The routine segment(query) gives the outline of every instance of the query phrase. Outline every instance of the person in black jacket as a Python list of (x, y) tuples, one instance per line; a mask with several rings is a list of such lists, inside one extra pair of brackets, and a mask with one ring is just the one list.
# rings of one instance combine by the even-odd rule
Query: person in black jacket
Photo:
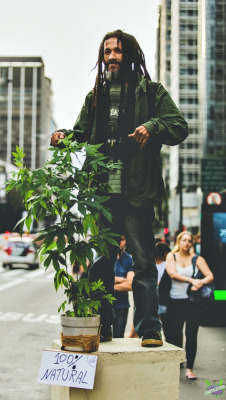
[[(135, 306), (134, 321), (134, 326), (138, 336), (142, 338), (142, 346), (162, 346), (161, 325), (158, 316), (157, 271), (155, 263), (155, 241), (152, 226), (154, 218), (154, 201), (160, 205), (160, 200), (164, 193), (164, 187), (161, 171), (160, 151), (162, 144), (173, 145), (181, 143), (188, 136), (188, 128), (185, 120), (168, 93), (160, 83), (152, 82), (146, 67), (145, 57), (135, 37), (120, 30), (116, 30), (105, 35), (100, 45), (97, 64), (97, 74), (94, 88), (86, 97), (85, 102), (74, 126), (74, 138), (81, 143), (87, 141), (92, 144), (102, 144), (100, 149), (111, 161), (120, 162), (123, 168), (119, 171), (109, 173), (108, 182), (111, 188), (111, 199), (109, 203), (113, 218), (112, 230), (120, 235), (124, 232), (134, 263), (133, 293)], [(109, 259), (99, 259), (90, 269), (90, 278), (94, 280), (101, 278), (108, 291), (113, 293), (114, 281), (114, 274), (113, 267), (116, 256), (115, 252), (111, 249)], [(111, 340), (112, 313), (109, 305), (103, 304), (101, 313), (102, 335), (101, 340)], [(57, 147), (59, 139), (65, 137), (62, 129), (52, 134), (51, 144)]]

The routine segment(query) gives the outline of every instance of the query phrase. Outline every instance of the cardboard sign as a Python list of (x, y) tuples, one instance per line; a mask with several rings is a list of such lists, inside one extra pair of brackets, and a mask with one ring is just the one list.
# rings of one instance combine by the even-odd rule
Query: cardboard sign
[(67, 352), (59, 351), (43, 350), (38, 382), (47, 384), (65, 386), (86, 389), (93, 389), (96, 369), (97, 360), (97, 356), (88, 354), (79, 354)]

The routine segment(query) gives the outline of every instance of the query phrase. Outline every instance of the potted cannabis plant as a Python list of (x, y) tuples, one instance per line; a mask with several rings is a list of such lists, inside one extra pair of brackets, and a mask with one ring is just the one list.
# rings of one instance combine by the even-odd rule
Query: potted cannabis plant
[[(64, 287), (65, 301), (58, 307), (58, 312), (62, 311), (64, 315), (62, 316), (63, 324), (67, 326), (63, 335), (72, 336), (68, 326), (85, 319), (91, 322), (92, 327), (101, 304), (100, 300), (105, 297), (111, 304), (114, 299), (111, 294), (107, 293), (101, 281), (91, 283), (85, 276), (77, 281), (70, 270), (73, 265), (82, 266), (86, 275), (88, 266), (93, 263), (94, 254), (109, 256), (108, 245), (118, 245), (114, 235), (109, 228), (104, 228), (103, 221), (111, 222), (111, 213), (105, 204), (108, 199), (107, 192), (107, 185), (102, 178), (112, 168), (121, 168), (116, 164), (106, 163), (106, 159), (99, 151), (99, 145), (89, 145), (85, 143), (80, 144), (73, 140), (73, 131), (66, 131), (66, 138), (62, 140), (59, 147), (49, 149), (52, 153), (52, 157), (43, 168), (32, 170), (27, 169), (24, 163), (23, 149), (16, 147), (14, 162), (19, 172), (12, 172), (11, 177), (8, 181), (6, 187), (7, 193), (16, 188), (22, 197), (27, 215), (17, 223), (22, 234), (24, 223), (29, 232), (33, 219), (39, 223), (50, 217), (55, 221), (49, 226), (44, 228), (38, 233), (36, 241), (42, 242), (39, 251), (40, 258), (46, 269), (53, 265), (55, 271), (54, 282), (56, 292), (60, 287)], [(99, 315), (94, 330), (98, 334), (99, 324)], [(82, 152), (85, 153), (85, 161), (83, 165), (80, 160)], [(77, 160), (77, 163), (72, 162), (72, 158)], [(63, 321), (69, 318), (70, 323)], [(84, 346), (80, 346), (80, 350), (84, 350)]]

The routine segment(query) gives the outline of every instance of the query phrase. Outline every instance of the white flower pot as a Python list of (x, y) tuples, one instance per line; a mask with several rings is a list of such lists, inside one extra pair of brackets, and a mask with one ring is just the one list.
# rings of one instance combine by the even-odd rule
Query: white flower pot
[[(61, 318), (62, 332), (64, 336), (68, 336), (91, 335), (98, 335), (99, 331), (100, 323), (100, 315), (98, 315), (91, 317), (69, 317), (61, 314)], [(71, 347), (65, 347), (65, 350), (72, 351), (85, 351), (85, 348), (82, 346), (73, 347), (75, 346)]]

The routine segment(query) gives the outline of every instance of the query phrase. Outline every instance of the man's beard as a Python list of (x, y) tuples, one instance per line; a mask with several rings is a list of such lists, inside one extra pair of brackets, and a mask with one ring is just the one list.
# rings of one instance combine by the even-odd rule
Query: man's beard
[[(122, 74), (122, 66), (121, 62), (120, 62), (116, 60), (110, 60), (106, 65), (105, 76), (107, 81), (112, 82), (120, 82)], [(109, 65), (114, 64), (112, 63), (119, 65), (119, 69), (111, 71), (108, 70)]]
[(120, 82), (121, 78), (121, 73), (120, 69), (118, 70), (112, 71), (106, 70), (105, 73), (106, 80), (110, 82)]

